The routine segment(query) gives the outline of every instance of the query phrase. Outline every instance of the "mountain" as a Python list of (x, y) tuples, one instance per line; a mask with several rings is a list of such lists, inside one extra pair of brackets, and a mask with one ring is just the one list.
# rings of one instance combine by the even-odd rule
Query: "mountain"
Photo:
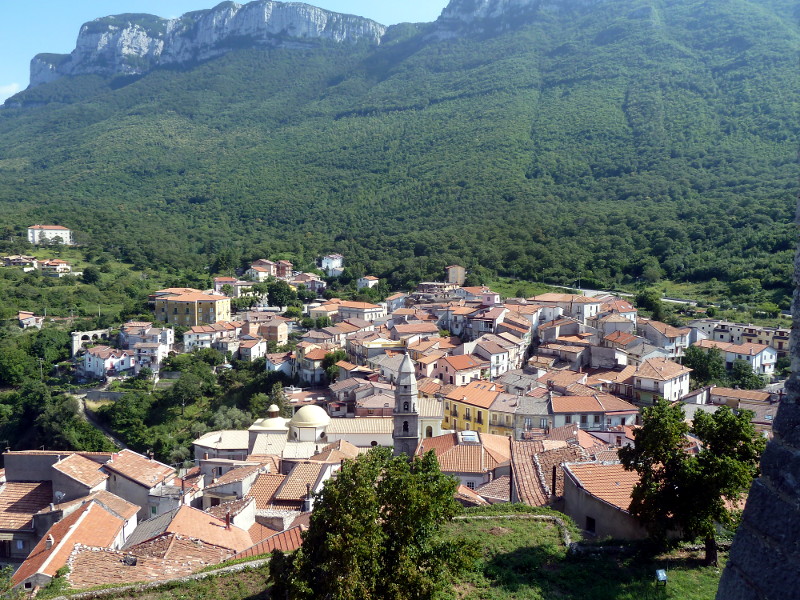
[(193, 63), (218, 56), (243, 45), (254, 46), (296, 45), (318, 40), (349, 42), (366, 41), (377, 45), (385, 31), (385, 27), (373, 21), (359, 17), (335, 13), (304, 4), (258, 0), (244, 5), (226, 1), (211, 9), (188, 13), (177, 19), (165, 19), (144, 14), (125, 14), (97, 19), (82, 26), (75, 50), (69, 55), (39, 54), (31, 62), (31, 87), (50, 82), (64, 76), (92, 74), (107, 76), (122, 74), (142, 74), (160, 66)]
[(445, 264), (464, 264), (478, 275), (488, 272), (595, 286), (669, 279), (708, 283), (708, 290), (747, 289), (738, 301), (788, 300), (796, 233), (792, 224), (796, 194), (800, 31), (792, 3), (781, 0), (604, 0), (453, 0), (435, 23), (397, 25), (349, 44), (323, 38), (266, 46), (229, 38), (222, 55), (180, 63), (153, 63), (139, 73), (118, 70), (63, 77), (17, 94), (0, 111), (0, 204), (8, 236), (33, 222), (50, 221), (72, 226), (88, 241), (139, 265), (203, 272), (224, 260), (283, 253), (301, 264), (324, 252), (341, 251), (353, 271), (387, 277), (396, 285), (438, 276)]

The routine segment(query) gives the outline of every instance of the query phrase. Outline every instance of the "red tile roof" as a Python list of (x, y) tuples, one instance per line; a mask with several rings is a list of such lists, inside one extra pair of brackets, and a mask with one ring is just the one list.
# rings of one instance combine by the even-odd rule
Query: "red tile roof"
[(122, 475), (143, 486), (151, 488), (174, 475), (174, 469), (162, 463), (145, 457), (132, 451), (125, 449), (113, 455), (111, 460), (104, 464), (104, 468), (114, 473)]
[(583, 489), (600, 499), (626, 512), (630, 507), (632, 490), (639, 480), (639, 475), (634, 471), (626, 471), (621, 464), (608, 464), (587, 463), (583, 464), (570, 464), (565, 467), (574, 477)]
[(52, 485), (50, 481), (29, 483), (23, 482), (6, 482), (0, 488), (0, 530), (13, 530), (30, 529), (32, 525), (32, 516), (49, 505), (52, 500)]
[(110, 513), (98, 504), (92, 502), (85, 505), (52, 526), (12, 577), (12, 584), (17, 585), (38, 572), (54, 577), (58, 569), (65, 565), (76, 543), (90, 546), (107, 547), (111, 546), (124, 525), (124, 521)]
[(101, 464), (77, 454), (73, 454), (52, 465), (54, 469), (82, 484), (90, 488), (92, 488), (108, 479), (108, 475), (101, 470)]
[(237, 554), (233, 557), (234, 559), (255, 557), (271, 553), (275, 548), (284, 552), (291, 552), (298, 549), (302, 544), (302, 539), (301, 534), (306, 528), (302, 526), (297, 526), (276, 534)]

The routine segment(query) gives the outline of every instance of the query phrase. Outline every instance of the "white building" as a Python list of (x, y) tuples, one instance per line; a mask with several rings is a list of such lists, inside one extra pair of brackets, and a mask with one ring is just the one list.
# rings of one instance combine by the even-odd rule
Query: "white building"
[(643, 361), (637, 368), (634, 374), (634, 382), (633, 386), (636, 401), (654, 403), (655, 397), (659, 396), (670, 401), (676, 401), (689, 393), (689, 375), (692, 370), (666, 358), (651, 358)]
[(27, 228), (28, 240), (32, 245), (39, 245), (48, 243), (59, 242), (65, 245), (73, 245), (74, 242), (71, 230), (65, 227), (57, 225), (35, 225)]
[(107, 375), (114, 375), (134, 370), (136, 363), (135, 352), (124, 350), (115, 349), (108, 346), (96, 346), (87, 350), (84, 356), (84, 369), (85, 373), (97, 379), (101, 379)]
[(331, 254), (323, 257), (321, 261), (321, 268), (326, 272), (329, 277), (336, 277), (342, 274), (343, 270), (343, 256), (339, 254)]
[(372, 276), (367, 276), (357, 279), (357, 289), (369, 288), (376, 287), (379, 283), (379, 278)]

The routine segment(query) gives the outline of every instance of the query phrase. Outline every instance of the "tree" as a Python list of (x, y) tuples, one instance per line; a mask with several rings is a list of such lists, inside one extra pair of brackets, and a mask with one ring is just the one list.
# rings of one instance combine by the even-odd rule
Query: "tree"
[(693, 370), (691, 376), (693, 383), (693, 389), (711, 384), (719, 385), (726, 383), (726, 372), (724, 358), (722, 354), (718, 348), (710, 348), (705, 350), (695, 346), (691, 346), (685, 350), (682, 362), (683, 365)]
[(692, 433), (700, 440), (702, 447), (697, 455), (687, 457), (685, 485), (696, 501), (687, 507), (682, 523), (685, 536), (694, 538), (699, 537), (704, 538), (707, 564), (717, 565), (716, 524), (720, 524), (730, 529), (736, 526), (736, 507), (758, 474), (759, 460), (767, 441), (758, 434), (751, 420), (754, 413), (742, 410), (736, 415), (728, 406), (721, 406), (713, 415), (698, 410), (693, 422)]
[(635, 297), (635, 303), (637, 307), (650, 311), (653, 319), (661, 322), (665, 316), (664, 308), (660, 292), (655, 289), (651, 288), (639, 291)]
[(337, 363), (348, 358), (346, 351), (342, 349), (338, 349), (331, 352), (326, 353), (322, 362), (322, 368), (325, 370), (328, 381), (333, 382), (338, 378), (339, 370)]
[(281, 382), (276, 382), (272, 387), (269, 396), (269, 404), (275, 404), (279, 409), (279, 416), (286, 418), (290, 418), (293, 414), (293, 410), (287, 398), (282, 386)]
[(91, 266), (87, 266), (83, 271), (82, 275), (82, 279), (83, 283), (88, 284), (94, 284), (100, 281), (101, 278), (100, 271), (98, 268)]
[[(636, 471), (641, 478), (633, 489), (630, 512), (641, 520), (654, 538), (664, 540), (668, 531), (679, 531), (685, 539), (704, 538), (707, 564), (717, 564), (715, 533), (717, 523), (730, 528), (735, 524), (735, 507), (758, 473), (758, 462), (766, 442), (756, 431), (751, 421), (752, 412), (745, 411), (735, 414), (725, 405), (712, 414), (697, 412), (691, 428), (685, 423), (683, 409), (662, 399), (656, 405), (642, 409), (642, 427), (634, 433), (635, 445), (620, 449), (620, 458), (626, 469)], [(686, 451), (688, 445), (687, 432), (699, 440), (700, 451), (693, 455)]]
[(288, 306), (292, 301), (297, 299), (297, 295), (288, 284), (286, 281), (280, 280), (269, 282), (268, 293), (268, 301), (270, 306), (279, 307)]
[(751, 390), (755, 390), (764, 388), (766, 384), (764, 377), (759, 375), (754, 372), (749, 362), (745, 360), (736, 359), (733, 363), (730, 374), (732, 384), (742, 389)]
[(448, 586), (453, 576), (468, 566), (476, 554), (473, 546), (461, 540), (447, 540), (441, 533), (441, 527), (461, 510), (452, 497), (458, 482), (441, 472), (433, 452), (409, 462), (403, 457), (393, 457), (389, 448), (375, 448), (355, 460), (345, 462), (335, 479), (330, 479), (316, 499), (309, 528), (303, 535), (303, 545), (293, 557), (278, 555), (270, 566), (270, 580), (282, 589), (273, 588), (273, 594), (283, 592), (282, 596), (294, 600), (312, 600), (328, 598), (377, 598), (393, 600), (434, 598)]

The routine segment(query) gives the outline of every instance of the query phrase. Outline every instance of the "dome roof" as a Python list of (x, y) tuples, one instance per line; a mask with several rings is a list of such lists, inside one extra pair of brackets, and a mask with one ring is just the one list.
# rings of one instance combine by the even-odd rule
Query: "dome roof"
[(288, 431), (288, 419), (280, 417), (269, 417), (256, 420), (248, 430)]
[(289, 426), (300, 427), (325, 427), (329, 425), (331, 419), (324, 409), (316, 405), (306, 405), (298, 410), (289, 422)]

